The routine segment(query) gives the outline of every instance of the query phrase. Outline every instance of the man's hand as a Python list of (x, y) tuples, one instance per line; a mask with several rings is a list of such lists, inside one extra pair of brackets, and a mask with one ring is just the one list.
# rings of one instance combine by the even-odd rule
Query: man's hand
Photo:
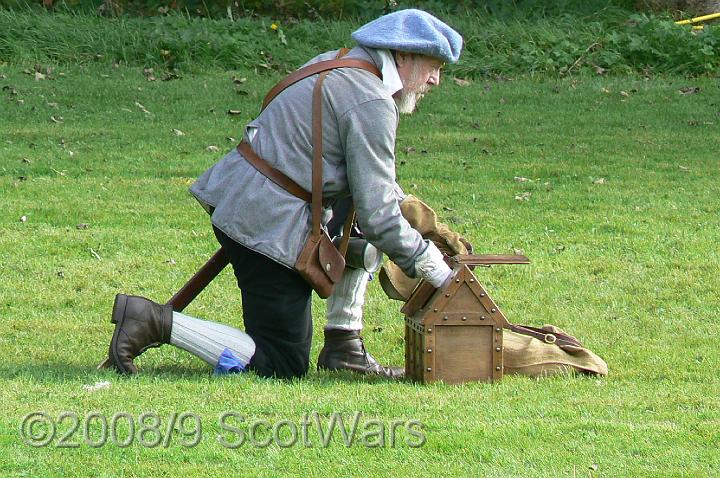
[(452, 274), (452, 270), (443, 259), (443, 253), (437, 248), (433, 242), (427, 241), (428, 246), (424, 252), (418, 256), (415, 262), (417, 276), (429, 281), (435, 288), (440, 288)]

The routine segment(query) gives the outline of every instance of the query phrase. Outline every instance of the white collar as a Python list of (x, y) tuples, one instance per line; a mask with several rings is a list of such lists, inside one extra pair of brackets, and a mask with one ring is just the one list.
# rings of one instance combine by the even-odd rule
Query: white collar
[(397, 70), (396, 64), (392, 53), (387, 49), (377, 49), (376, 51), (381, 61), (380, 69), (383, 76), (383, 84), (391, 95), (393, 95), (402, 89), (403, 85)]

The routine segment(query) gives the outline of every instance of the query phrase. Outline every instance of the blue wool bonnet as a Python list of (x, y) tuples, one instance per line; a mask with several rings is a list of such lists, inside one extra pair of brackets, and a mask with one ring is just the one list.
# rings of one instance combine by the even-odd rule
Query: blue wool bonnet
[(421, 54), (438, 58), (448, 63), (456, 63), (460, 57), (463, 41), (462, 36), (446, 24), (428, 13), (417, 9), (405, 9), (388, 14), (368, 23), (352, 33), (352, 38), (360, 45), (372, 48), (397, 50), (405, 52)]

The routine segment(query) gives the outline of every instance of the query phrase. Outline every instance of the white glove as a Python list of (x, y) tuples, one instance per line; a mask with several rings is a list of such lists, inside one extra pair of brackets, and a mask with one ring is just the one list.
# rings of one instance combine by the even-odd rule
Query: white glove
[(452, 272), (451, 268), (443, 261), (443, 255), (434, 243), (430, 241), (426, 241), (428, 245), (424, 252), (418, 256), (415, 262), (416, 274), (420, 277), (431, 283), (434, 287), (439, 288), (443, 285), (450, 276)]

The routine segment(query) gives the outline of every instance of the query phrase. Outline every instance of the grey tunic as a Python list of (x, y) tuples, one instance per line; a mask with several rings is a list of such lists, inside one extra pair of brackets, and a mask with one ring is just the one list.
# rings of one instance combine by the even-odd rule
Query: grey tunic
[[(367, 240), (383, 252), (411, 277), (415, 276), (415, 260), (427, 247), (421, 236), (402, 216), (398, 205), (405, 195), (396, 183), (394, 147), (399, 114), (392, 97), (379, 78), (364, 70), (345, 68), (331, 71), (324, 82), (323, 121), (323, 197), (331, 200), (351, 196), (356, 209), (358, 223)], [(311, 229), (310, 205), (287, 192), (256, 170), (234, 149), (206, 172), (191, 186), (190, 191), (202, 204), (212, 207), (212, 223), (235, 241), (288, 267), (293, 267)], [(258, 155), (307, 190), (311, 189), (312, 138), (311, 116), (312, 92), (316, 75), (292, 85), (275, 98), (261, 114), (247, 126), (244, 138)], [(345, 57), (363, 59), (379, 64), (379, 58), (374, 50), (356, 47)], [(309, 63), (334, 58), (337, 52), (328, 52), (313, 59)], [(323, 219), (324, 224), (331, 218), (331, 211), (326, 208)]]

